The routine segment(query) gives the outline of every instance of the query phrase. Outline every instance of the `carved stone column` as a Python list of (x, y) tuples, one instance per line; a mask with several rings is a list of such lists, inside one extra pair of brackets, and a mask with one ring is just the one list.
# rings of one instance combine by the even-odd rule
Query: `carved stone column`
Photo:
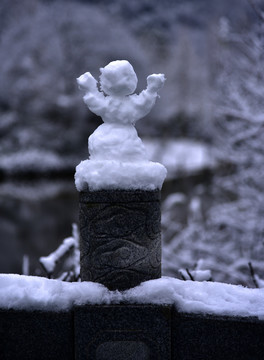
[(123, 290), (134, 287), (147, 280), (159, 278), (161, 274), (161, 241), (160, 218), (160, 191), (128, 190), (100, 190), (96, 191), (86, 191), (80, 192), (80, 241), (81, 263), (81, 280), (98, 282), (103, 284), (111, 290)]

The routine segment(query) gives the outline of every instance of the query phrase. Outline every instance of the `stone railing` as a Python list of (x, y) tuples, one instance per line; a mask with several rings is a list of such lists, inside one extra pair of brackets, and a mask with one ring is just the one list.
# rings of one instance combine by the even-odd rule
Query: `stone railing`
[(94, 305), (78, 306), (69, 311), (56, 312), (48, 311), (12, 310), (0, 310), (0, 360), (61, 360), (128, 360), (224, 360), (264, 360), (264, 322), (254, 318), (249, 318), (203, 315), (179, 313), (174, 306), (164, 305), (127, 305)]

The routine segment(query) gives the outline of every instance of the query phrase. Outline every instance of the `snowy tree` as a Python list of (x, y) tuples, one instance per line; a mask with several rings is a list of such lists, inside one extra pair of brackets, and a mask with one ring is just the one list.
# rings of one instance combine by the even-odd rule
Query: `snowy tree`
[(140, 76), (147, 62), (143, 50), (130, 32), (117, 22), (111, 19), (108, 14), (98, 7), (77, 2), (62, 1), (48, 2), (22, 0), (12, 3), (5, 1), (0, 5), (1, 18), (5, 19), (0, 30), (0, 60), (1, 64), (0, 75), (1, 79), (0, 88), (0, 133), (1, 141), (0, 150), (4, 152), (38, 148), (51, 150), (64, 155), (70, 155), (79, 151), (80, 144), (84, 144), (83, 151), (86, 150), (87, 133), (93, 129), (95, 120), (90, 117), (87, 123), (87, 113), (78, 95), (78, 90), (75, 80), (87, 67), (90, 71), (97, 73), (99, 66), (104, 66), (111, 60), (118, 58), (131, 60)]
[(233, 45), (233, 54), (227, 48), (228, 60), (219, 79), (220, 95), (221, 101), (216, 120), (216, 134), (218, 134), (218, 145), (221, 149), (220, 157), (231, 165), (232, 171), (220, 177), (215, 178), (216, 191), (225, 195), (221, 204), (215, 205), (210, 212), (210, 221), (215, 229), (220, 228), (219, 237), (221, 242), (229, 241), (234, 244), (233, 256), (238, 256), (233, 266), (236, 272), (236, 262), (240, 272), (245, 272), (248, 261), (252, 261), (256, 269), (264, 276), (264, 225), (263, 221), (264, 211), (264, 188), (262, 178), (264, 171), (263, 155), (264, 101), (264, 22), (257, 24), (245, 34), (235, 34), (231, 32), (223, 39), (224, 45)]
[[(215, 175), (211, 186), (207, 189), (211, 194), (210, 204), (204, 210), (202, 206), (196, 206), (196, 212), (204, 214), (204, 221), (199, 220), (199, 216), (193, 217), (187, 216), (186, 224), (181, 231), (175, 229), (174, 236), (170, 235), (172, 240), (165, 239), (166, 246), (164, 255), (165, 261), (165, 273), (177, 272), (175, 266), (186, 268), (191, 266), (203, 257), (205, 268), (211, 269), (215, 280), (254, 286), (250, 272), (249, 262), (254, 266), (255, 271), (260, 277), (264, 277), (264, 187), (262, 177), (264, 173), (263, 151), (264, 133), (264, 100), (264, 23), (255, 24), (249, 29), (243, 33), (233, 33), (226, 19), (222, 19), (220, 25), (221, 32), (219, 53), (220, 63), (215, 101), (216, 109), (214, 139), (217, 149), (218, 158), (223, 163), (222, 170)], [(204, 201), (204, 191), (197, 194), (200, 201)], [(191, 208), (191, 201), (187, 207)]]

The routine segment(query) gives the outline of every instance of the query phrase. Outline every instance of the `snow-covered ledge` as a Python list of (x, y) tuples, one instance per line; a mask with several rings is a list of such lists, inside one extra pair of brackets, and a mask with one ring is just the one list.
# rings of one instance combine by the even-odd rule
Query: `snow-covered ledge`
[(66, 360), (109, 359), (129, 359), (153, 359), (192, 360), (196, 359), (211, 360), (212, 358), (220, 360), (263, 360), (264, 356), (263, 336), (264, 332), (264, 289), (248, 289), (244, 287), (219, 283), (184, 281), (171, 278), (162, 278), (145, 282), (135, 288), (124, 291), (110, 291), (102, 285), (94, 282), (80, 282), (70, 283), (37, 277), (13, 275), (0, 275), (0, 330), (1, 338), (0, 347), (1, 359), (23, 360), (34, 359), (44, 360), (49, 359)]
[(117, 304), (125, 302), (129, 304), (157, 304), (161, 305), (170, 304), (174, 305), (179, 312), (228, 316), (251, 317), (256, 317), (260, 320), (264, 320), (264, 288), (260, 289), (251, 289), (241, 286), (212, 282), (207, 282), (185, 281), (167, 277), (163, 277), (159, 279), (147, 281), (136, 287), (122, 292), (116, 291), (110, 291), (101, 284), (90, 282), (76, 282), (70, 283), (33, 276), (28, 276), (9, 274), (0, 274), (0, 308), (5, 309), (44, 310), (60, 311), (65, 310), (69, 310), (76, 305), (97, 304)]

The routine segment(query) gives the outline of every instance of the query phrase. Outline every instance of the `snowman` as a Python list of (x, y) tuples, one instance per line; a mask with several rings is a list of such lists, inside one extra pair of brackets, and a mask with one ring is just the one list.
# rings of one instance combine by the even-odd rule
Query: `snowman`
[(85, 91), (84, 101), (90, 110), (102, 118), (104, 123), (89, 137), (89, 147), (90, 159), (118, 159), (128, 161), (136, 161), (140, 159), (146, 159), (146, 154), (144, 146), (138, 135), (134, 126), (136, 121), (148, 114), (155, 103), (158, 94), (158, 90), (163, 86), (165, 79), (164, 74), (155, 74), (148, 76), (147, 81), (148, 86), (146, 90), (142, 91), (139, 95), (136, 94), (130, 95), (135, 91), (138, 80), (135, 72), (131, 64), (127, 60), (112, 61), (105, 67), (100, 69), (101, 73), (100, 80), (100, 88), (102, 92), (98, 90), (96, 79), (88, 72), (80, 76), (77, 80), (80, 88)]
[[(130, 171), (134, 165), (134, 169), (135, 175), (142, 178), (142, 163), (149, 163), (144, 145), (139, 137), (135, 128), (136, 121), (148, 114), (154, 105), (158, 94), (158, 90), (161, 89), (165, 81), (165, 76), (162, 74), (153, 74), (147, 77), (147, 88), (139, 94), (133, 94), (136, 88), (138, 80), (135, 72), (131, 64), (125, 60), (117, 60), (100, 69), (100, 91), (96, 80), (89, 71), (77, 78), (79, 88), (85, 92), (83, 99), (85, 103), (91, 111), (102, 118), (103, 124), (99, 126), (89, 138), (88, 143), (88, 148), (90, 156), (86, 163), (82, 162), (77, 169), (77, 176), (75, 176), (77, 189), (82, 188), (80, 181), (81, 177), (83, 182), (83, 174), (86, 170), (86, 181), (91, 189), (95, 186), (93, 180), (97, 179), (97, 188), (102, 181), (99, 177), (106, 176), (103, 168), (113, 175), (107, 177), (113, 182), (115, 177), (114, 169), (118, 170), (121, 180), (122, 176), (121, 171), (127, 171), (127, 178), (131, 175)], [(119, 187), (124, 185), (127, 182), (120, 180)], [(109, 187), (109, 184), (105, 184), (105, 188)], [(129, 185), (133, 187), (131, 180)]]

